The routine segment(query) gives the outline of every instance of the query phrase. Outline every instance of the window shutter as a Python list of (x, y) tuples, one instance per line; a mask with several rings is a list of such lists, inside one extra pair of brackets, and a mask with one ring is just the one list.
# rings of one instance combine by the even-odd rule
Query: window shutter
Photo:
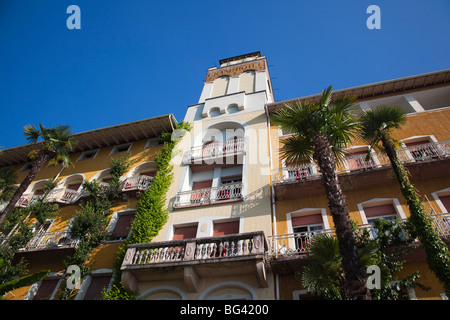
[(79, 184), (74, 184), (68, 185), (68, 186), (67, 188), (71, 190), (77, 191), (81, 185), (81, 183), (77, 183)]
[(173, 240), (181, 240), (186, 239), (195, 238), (197, 233), (197, 225), (193, 226), (183, 227), (175, 227), (174, 233)]
[(46, 300), (50, 298), (52, 294), (58, 283), (59, 279), (55, 278), (57, 279), (46, 279), (42, 280), (41, 285), (40, 285), (38, 290), (35, 295), (34, 294), (33, 300)]

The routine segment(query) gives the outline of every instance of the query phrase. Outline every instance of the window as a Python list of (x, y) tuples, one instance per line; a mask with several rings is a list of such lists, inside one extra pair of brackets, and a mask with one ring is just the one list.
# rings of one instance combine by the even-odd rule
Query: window
[(236, 221), (228, 221), (224, 222), (218, 221), (214, 222), (213, 235), (213, 236), (217, 236), (233, 234), (238, 234), (239, 232), (239, 220), (234, 220)]
[(319, 214), (314, 214), (312, 215), (305, 215), (293, 217), (291, 219), (294, 234), (295, 244), (296, 251), (304, 254), (307, 250), (307, 245), (310, 241), (319, 231), (324, 229), (323, 225), (322, 216)]
[(365, 161), (368, 152), (366, 149), (365, 151), (361, 151), (353, 152), (350, 153), (345, 156), (348, 167), (350, 171), (363, 169), (375, 167), (374, 163), (370, 157), (369, 161)]
[(126, 144), (118, 145), (112, 149), (111, 154), (115, 154), (124, 152), (128, 152), (130, 149), (132, 144), (130, 143)]
[[(240, 174), (239, 176), (223, 177), (221, 179), (221, 187), (217, 195), (217, 200), (223, 200), (239, 198), (241, 197), (241, 187), (240, 183), (242, 182), (242, 177)], [(231, 187), (226, 187), (229, 186)]]
[(53, 298), (54, 292), (57, 287), (60, 280), (57, 278), (48, 278), (43, 280), (42, 280), (37, 291), (33, 297), (32, 300), (49, 300)]
[(158, 138), (153, 138), (149, 139), (144, 148), (145, 149), (146, 149), (150, 147), (154, 147), (159, 145), (160, 143), (161, 145), (161, 140)]
[(133, 222), (135, 217), (135, 210), (127, 211), (116, 213), (114, 214), (110, 225), (109, 232), (109, 240), (119, 240), (126, 239), (128, 236)]
[(95, 150), (92, 150), (83, 152), (80, 156), (77, 161), (91, 159), (95, 158), (98, 153), (99, 149)]
[(176, 226), (174, 227), (174, 231), (173, 240), (180, 240), (187, 239), (196, 238), (197, 232), (197, 223), (196, 225), (190, 226)]
[(26, 164), (22, 166), (20, 170), (19, 170), (20, 172), (30, 170), (32, 168), (32, 164), (34, 163), (26, 163)]
[[(193, 182), (192, 192), (190, 198), (191, 203), (200, 203), (203, 198), (208, 197), (209, 199), (210, 194), (210, 189), (212, 186), (212, 180), (206, 180), (208, 181), (203, 181)], [(209, 190), (205, 190), (205, 189), (209, 189)]]
[(447, 196), (439, 196), (439, 198), (442, 204), (445, 208), (447, 212), (450, 212), (450, 195), (445, 195)]
[(76, 183), (72, 184), (70, 184), (67, 186), (67, 190), (68, 189), (75, 191), (79, 191), (78, 190), (81, 185), (81, 183)]
[[(371, 207), (364, 208), (364, 211), (367, 218), (367, 222), (372, 225), (373, 225), (375, 220), (377, 219), (392, 220), (396, 220), (397, 218), (397, 213), (393, 205), (391, 204), (386, 204), (388, 205), (383, 205)], [(370, 231), (373, 238), (376, 238), (377, 233), (375, 229), (371, 229)]]
[(309, 178), (312, 174), (311, 163), (306, 162), (299, 165), (295, 165), (287, 164), (286, 165), (289, 180), (304, 180)]
[(428, 137), (427, 139), (423, 139), (418, 141), (412, 142), (404, 142), (410, 154), (411, 154), (415, 161), (427, 160), (437, 158), (441, 157), (440, 156), (438, 149), (436, 148), (434, 144), (433, 145)]

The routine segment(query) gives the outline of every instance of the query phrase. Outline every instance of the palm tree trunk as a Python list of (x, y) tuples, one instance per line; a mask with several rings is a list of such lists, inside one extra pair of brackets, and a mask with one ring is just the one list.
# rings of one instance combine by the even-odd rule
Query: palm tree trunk
[(35, 178), (43, 166), (50, 158), (50, 152), (42, 150), (38, 154), (38, 158), (34, 161), (32, 166), (28, 174), (15, 192), (6, 208), (4, 210), (0, 217), (0, 225), (5, 218), (12, 210), (17, 202), (19, 200), (30, 184)]
[(339, 250), (342, 257), (342, 263), (348, 288), (348, 295), (347, 299), (364, 300), (370, 300), (371, 296), (366, 284), (366, 277), (356, 249), (353, 231), (350, 222), (348, 210), (342, 190), (339, 183), (336, 171), (336, 163), (332, 148), (326, 136), (322, 135), (317, 135), (314, 140), (315, 151), (314, 157), (317, 161), (321, 171), (322, 179), (327, 195), (329, 208), (334, 221), (336, 234), (338, 240)]
[(382, 136), (381, 141), (387, 155), (390, 160), (393, 169), (399, 183), (402, 194), (406, 201), (410, 212), (410, 221), (420, 241), (424, 247), (426, 253), (428, 266), (436, 275), (444, 287), (446, 294), (450, 297), (450, 253), (446, 245), (434, 230), (430, 218), (427, 216), (426, 209), (420, 199), (418, 193), (409, 180), (409, 172), (399, 160), (393, 143), (387, 136)]

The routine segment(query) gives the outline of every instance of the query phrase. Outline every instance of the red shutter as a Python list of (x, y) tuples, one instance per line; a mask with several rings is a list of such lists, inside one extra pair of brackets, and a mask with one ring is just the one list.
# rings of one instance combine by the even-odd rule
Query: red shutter
[(234, 221), (230, 222), (220, 223), (215, 223), (214, 225), (213, 236), (227, 235), (231, 234), (235, 234), (239, 233), (239, 221)]
[(387, 204), (389, 205), (384, 205), (372, 207), (363, 208), (366, 215), (366, 217), (370, 217), (386, 215), (396, 215), (397, 213), (393, 205), (391, 204)]
[(450, 213), (450, 195), (446, 196), (440, 196), (439, 198), (446, 209), (448, 213), (449, 211)]
[(93, 300), (101, 298), (101, 291), (108, 286), (111, 280), (111, 275), (109, 274), (110, 275), (94, 276), (92, 277), (88, 288), (83, 300)]
[(173, 240), (180, 240), (192, 238), (195, 238), (197, 233), (197, 225), (193, 226), (185, 227), (176, 227), (174, 233)]
[(44, 189), (39, 189), (34, 191), (34, 195), (43, 195), (44, 193)]
[(312, 215), (302, 216), (292, 217), (291, 219), (293, 228), (294, 227), (299, 226), (303, 226), (313, 224), (321, 224), (323, 223), (322, 216), (319, 214), (314, 214)]
[(74, 184), (68, 185), (68, 186), (67, 188), (71, 190), (77, 191), (78, 189), (81, 185), (81, 183), (77, 183), (79, 184)]
[(156, 171), (151, 171), (147, 172), (143, 172), (139, 173), (140, 176), (144, 176), (155, 177), (156, 173)]
[(48, 300), (56, 287), (58, 283), (59, 279), (44, 279), (41, 283), (38, 290), (35, 295), (34, 294), (33, 300)]

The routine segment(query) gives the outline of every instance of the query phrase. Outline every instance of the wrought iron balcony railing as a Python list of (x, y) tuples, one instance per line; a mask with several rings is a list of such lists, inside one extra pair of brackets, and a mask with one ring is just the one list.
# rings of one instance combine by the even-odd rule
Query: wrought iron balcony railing
[(199, 164), (203, 160), (213, 159), (230, 155), (243, 152), (245, 151), (246, 143), (246, 138), (238, 138), (236, 139), (230, 139), (223, 142), (217, 141), (206, 144), (202, 146), (193, 147), (188, 151), (184, 154), (183, 161), (186, 165), (187, 164), (199, 162)]
[[(450, 141), (435, 142), (417, 145), (400, 148), (397, 152), (401, 162), (406, 163), (410, 163), (428, 160), (435, 160), (450, 157)], [(366, 154), (348, 155), (344, 163), (337, 166), (337, 173), (339, 174), (362, 170), (368, 170), (377, 168), (390, 166), (391, 164), (387, 155), (381, 152), (373, 152), (369, 160), (365, 162)], [(292, 181), (320, 179), (320, 171), (318, 167), (315, 163), (306, 163), (302, 166), (294, 166), (279, 168), (272, 170), (272, 181), (275, 183), (282, 183)]]
[[(315, 236), (327, 234), (335, 237), (335, 229), (325, 229), (323, 230), (307, 231), (288, 234), (268, 236), (269, 248), (269, 256), (274, 257), (294, 255), (303, 255), (308, 254), (308, 246)], [(432, 221), (432, 224), (435, 231), (442, 239), (450, 239), (450, 213), (445, 213), (443, 214), (430, 214), (429, 216)], [(369, 230), (374, 237), (375, 233), (371, 224), (357, 226), (362, 229), (364, 228)]]
[(194, 190), (178, 192), (175, 199), (174, 206), (176, 208), (185, 206), (200, 205), (205, 205), (222, 201), (227, 200), (235, 200), (242, 199), (242, 195), (243, 183), (237, 183), (235, 184), (229, 184), (216, 187)]

